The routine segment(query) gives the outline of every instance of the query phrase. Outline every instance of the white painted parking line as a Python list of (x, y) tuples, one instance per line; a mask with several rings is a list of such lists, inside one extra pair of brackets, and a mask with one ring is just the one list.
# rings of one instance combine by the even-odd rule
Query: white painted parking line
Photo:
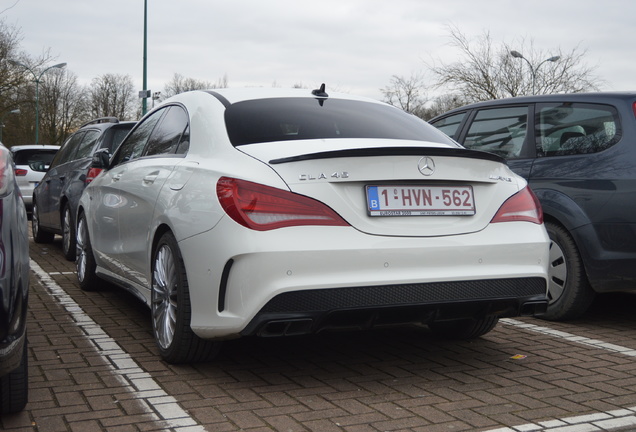
[(164, 428), (177, 432), (205, 432), (205, 428), (197, 423), (187, 412), (180, 407), (175, 398), (167, 394), (154, 380), (151, 375), (144, 371), (98, 324), (94, 322), (68, 294), (35, 261), (30, 260), (31, 269), (37, 276), (50, 295), (66, 310), (95, 349), (103, 358), (115, 376), (119, 377), (120, 381), (134, 396), (149, 416), (154, 420), (161, 423)]
[[(631, 427), (636, 428), (636, 406), (630, 408), (558, 419), (490, 430), (489, 432), (538, 432), (542, 431), (557, 432), (585, 432), (606, 431)], [(594, 339), (579, 336), (569, 333), (552, 329), (548, 327), (540, 326), (511, 319), (501, 319), (501, 323), (562, 339), (631, 357), (636, 357), (636, 350)]]
[(488, 432), (538, 432), (542, 431), (555, 432), (584, 432), (609, 431), (615, 429), (622, 429), (630, 427), (636, 427), (636, 407), (631, 408), (594, 414), (584, 415), (555, 420), (501, 428), (489, 430)]
[(500, 322), (520, 328), (562, 339), (572, 342), (612, 352), (619, 353), (626, 356), (636, 357), (636, 350), (594, 339), (584, 337), (561, 331), (556, 330), (546, 327), (526, 323), (511, 319), (502, 319)]

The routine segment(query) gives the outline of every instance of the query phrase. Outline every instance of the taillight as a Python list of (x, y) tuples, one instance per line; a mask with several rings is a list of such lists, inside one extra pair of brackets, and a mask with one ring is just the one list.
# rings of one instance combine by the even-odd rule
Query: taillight
[(491, 223), (518, 221), (525, 221), (539, 224), (543, 224), (543, 212), (539, 201), (529, 187), (525, 188), (509, 198), (505, 201), (491, 221)]
[(310, 198), (287, 191), (247, 181), (223, 177), (217, 182), (217, 196), (225, 212), (238, 223), (248, 228), (263, 231), (292, 226), (312, 225), (347, 226), (347, 222), (331, 209), (320, 202)]
[(15, 175), (18, 176), (26, 176), (28, 172), (28, 170), (24, 169), (15, 169)]
[(632, 107), (633, 109), (633, 111), (636, 118), (636, 102), (634, 102)]
[(94, 180), (102, 171), (102, 169), (100, 168), (90, 168), (87, 174), (85, 179), (85, 183), (88, 184)]

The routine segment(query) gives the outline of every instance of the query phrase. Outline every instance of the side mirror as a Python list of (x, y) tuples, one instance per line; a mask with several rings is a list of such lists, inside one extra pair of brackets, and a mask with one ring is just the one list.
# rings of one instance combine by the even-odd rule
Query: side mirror
[(101, 149), (96, 151), (93, 155), (92, 160), (91, 167), (96, 168), (105, 169), (109, 167), (110, 158), (110, 154), (108, 149)]

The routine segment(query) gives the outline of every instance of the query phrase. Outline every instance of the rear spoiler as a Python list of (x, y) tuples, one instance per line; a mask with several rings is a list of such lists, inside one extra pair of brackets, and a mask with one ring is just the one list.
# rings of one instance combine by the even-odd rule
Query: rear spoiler
[(420, 147), (379, 147), (377, 148), (367, 148), (338, 150), (306, 154), (270, 160), (269, 164), (278, 164), (310, 160), (335, 158), (356, 157), (389, 156), (439, 156), (460, 157), (492, 161), (506, 164), (506, 159), (492, 153), (462, 148)]

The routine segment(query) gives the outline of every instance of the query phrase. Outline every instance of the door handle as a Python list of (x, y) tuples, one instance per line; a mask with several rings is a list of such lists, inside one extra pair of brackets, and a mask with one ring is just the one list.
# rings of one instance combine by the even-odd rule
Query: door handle
[(151, 174), (149, 175), (145, 175), (147, 176), (143, 177), (143, 182), (146, 183), (154, 183), (158, 176), (157, 174)]

